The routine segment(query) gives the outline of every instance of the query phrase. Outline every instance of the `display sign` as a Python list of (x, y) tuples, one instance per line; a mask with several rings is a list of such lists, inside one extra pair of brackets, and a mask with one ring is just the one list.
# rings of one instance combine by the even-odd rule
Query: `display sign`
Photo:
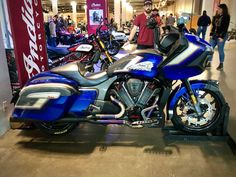
[(8, 0), (8, 9), (11, 27), (13, 40), (14, 44), (14, 50), (16, 61), (16, 65), (17, 67), (19, 80), (21, 87), (26, 83), (28, 79), (37, 74), (48, 69), (48, 65), (46, 49), (46, 45), (44, 27), (43, 18), (42, 5), (40, 0)]
[(108, 1), (106, 0), (95, 0), (97, 1), (91, 0), (87, 0), (87, 14), (88, 30), (88, 34), (96, 33), (96, 30), (97, 28), (100, 24), (101, 22), (103, 25), (104, 20), (108, 18)]

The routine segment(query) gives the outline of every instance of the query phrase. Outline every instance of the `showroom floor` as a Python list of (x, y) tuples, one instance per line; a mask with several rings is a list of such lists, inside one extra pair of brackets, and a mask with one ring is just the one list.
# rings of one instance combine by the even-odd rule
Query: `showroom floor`
[[(56, 137), (52, 137), (42, 134), (36, 130), (10, 130), (4, 136), (0, 137), (0, 177), (40, 177), (44, 176), (67, 177), (127, 177), (142, 177), (146, 176), (151, 177), (180, 177), (184, 176), (199, 177), (227, 177), (235, 176), (236, 172), (236, 159), (227, 143), (223, 141), (191, 141), (185, 140), (179, 141), (167, 140), (160, 129), (142, 129), (136, 130), (125, 127), (111, 126), (101, 126), (86, 124), (81, 124), (78, 129), (66, 136)], [(236, 62), (235, 57), (236, 43), (231, 42), (226, 45), (226, 56), (225, 69), (222, 73), (215, 69), (218, 63), (218, 52), (215, 53), (213, 67), (209, 70), (204, 72), (199, 78), (218, 79), (222, 90), (227, 100), (231, 107), (229, 127), (229, 132), (236, 141), (236, 108), (236, 84), (235, 80), (236, 72)]]

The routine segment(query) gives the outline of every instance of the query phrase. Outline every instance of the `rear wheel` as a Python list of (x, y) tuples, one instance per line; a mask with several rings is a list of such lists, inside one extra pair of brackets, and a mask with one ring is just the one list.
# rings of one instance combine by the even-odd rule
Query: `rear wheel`
[(194, 90), (196, 97), (197, 97), (202, 114), (198, 116), (193, 105), (189, 98), (188, 94), (184, 91), (181, 95), (180, 94), (176, 100), (173, 112), (173, 116), (172, 121), (175, 127), (180, 130), (192, 133), (198, 133), (196, 134), (209, 132), (212, 130), (221, 122), (222, 118), (221, 113), (221, 109), (225, 102), (222, 95), (219, 91), (216, 92), (212, 90), (204, 88), (205, 89), (201, 88), (201, 89)]
[(77, 127), (78, 123), (66, 123), (68, 122), (64, 123), (60, 122), (61, 123), (57, 122), (36, 122), (35, 124), (37, 128), (39, 128), (42, 132), (53, 135), (61, 135), (66, 134), (70, 132)]

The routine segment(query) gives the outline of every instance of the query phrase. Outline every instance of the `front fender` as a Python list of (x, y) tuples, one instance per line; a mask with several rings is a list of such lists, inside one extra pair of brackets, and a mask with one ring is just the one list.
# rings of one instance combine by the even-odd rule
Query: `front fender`
[[(167, 120), (168, 120), (172, 119), (173, 115), (174, 109), (175, 104), (179, 97), (184, 92), (188, 92), (183, 84), (180, 84), (173, 90), (169, 97), (167, 107)], [(219, 86), (218, 81), (212, 80), (193, 80), (189, 82), (191, 83), (190, 84), (192, 89), (203, 89), (203, 88), (211, 90), (217, 93), (217, 92), (221, 92), (219, 90)], [(223, 96), (220, 94), (217, 95), (220, 96), (220, 99), (225, 100)]]

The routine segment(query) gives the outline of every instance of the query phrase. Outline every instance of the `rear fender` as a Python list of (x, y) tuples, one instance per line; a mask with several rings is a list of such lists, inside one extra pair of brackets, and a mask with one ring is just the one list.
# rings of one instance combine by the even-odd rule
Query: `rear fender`
[(27, 119), (48, 121), (52, 121), (58, 119), (68, 112), (69, 107), (74, 101), (78, 95), (78, 83), (72, 80), (59, 75), (48, 72), (44, 72), (35, 76), (28, 81), (23, 89), (17, 94), (17, 92), (13, 98), (13, 102), (15, 102), (15, 108), (12, 117), (16, 119)]

